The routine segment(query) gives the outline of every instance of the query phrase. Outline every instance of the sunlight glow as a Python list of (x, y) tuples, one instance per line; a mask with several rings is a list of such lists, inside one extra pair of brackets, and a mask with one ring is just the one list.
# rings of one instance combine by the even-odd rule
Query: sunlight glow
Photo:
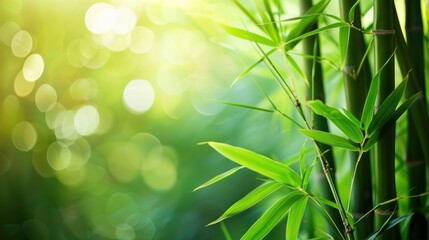
[(155, 94), (152, 86), (149, 81), (140, 79), (136, 79), (138, 80), (133, 80), (127, 84), (123, 93), (123, 100), (125, 105), (129, 111), (136, 114), (140, 114), (145, 112), (149, 110), (154, 102)]

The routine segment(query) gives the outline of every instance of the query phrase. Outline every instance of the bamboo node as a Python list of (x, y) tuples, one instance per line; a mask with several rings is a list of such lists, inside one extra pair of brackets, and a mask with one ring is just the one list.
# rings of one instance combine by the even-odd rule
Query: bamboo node
[(412, 167), (419, 167), (425, 164), (425, 161), (421, 159), (417, 160), (406, 161), (407, 166)]
[(396, 207), (395, 209), (391, 210), (393, 209), (389, 209), (383, 210), (377, 209), (374, 211), (375, 213), (376, 214), (384, 216), (389, 216), (396, 213), (397, 212)]
[(395, 30), (393, 29), (378, 29), (374, 30), (371, 32), (375, 35), (393, 35), (395, 34)]

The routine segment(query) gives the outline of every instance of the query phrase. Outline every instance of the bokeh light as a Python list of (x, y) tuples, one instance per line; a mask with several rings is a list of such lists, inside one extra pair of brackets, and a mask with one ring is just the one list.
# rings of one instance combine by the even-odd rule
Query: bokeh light
[(100, 120), (98, 111), (97, 110), (94, 106), (88, 105), (89, 106), (84, 106), (78, 109), (74, 117), (74, 125), (78, 133), (83, 136), (87, 136), (93, 133), (97, 129)]
[(40, 78), (44, 70), (44, 62), (42, 56), (39, 54), (33, 54), (28, 57), (24, 63), (23, 70), (23, 75), (26, 80), (30, 82), (34, 82)]
[(85, 22), (87, 27), (89, 31), (96, 34), (100, 34), (105, 33), (113, 29), (114, 25), (115, 26), (117, 15), (116, 9), (111, 5), (107, 3), (100, 3), (95, 4), (90, 7), (86, 13), (85, 18)]
[(35, 104), (39, 111), (43, 112), (47, 112), (53, 109), (53, 108), (57, 102), (57, 95), (56, 91), (51, 85), (47, 84), (42, 84), (38, 89), (35, 95)]
[(150, 82), (146, 80), (139, 79), (131, 81), (127, 84), (123, 93), (123, 100), (125, 105), (130, 112), (138, 114), (143, 113), (149, 110), (154, 102), (155, 96), (154, 90)]
[(38, 137), (37, 133), (33, 125), (26, 121), (25, 121), (18, 123), (14, 128), (12, 134), (12, 141), (16, 148), (22, 151), (30, 151), (35, 145), (37, 141)]
[(18, 57), (25, 57), (31, 52), (33, 45), (33, 41), (31, 35), (27, 31), (23, 31), (23, 30), (16, 33), (12, 40), (11, 46), (13, 54)]

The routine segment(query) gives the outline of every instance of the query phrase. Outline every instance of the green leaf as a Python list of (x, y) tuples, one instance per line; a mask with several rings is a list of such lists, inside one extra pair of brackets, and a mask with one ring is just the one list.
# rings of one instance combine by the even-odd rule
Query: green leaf
[(286, 42), (284, 43), (286, 50), (291, 49), (298, 43), (298, 41), (308, 37), (311, 36), (318, 34), (325, 31), (337, 28), (345, 27), (349, 27), (349, 25), (347, 23), (343, 22), (339, 22), (331, 24), (318, 28), (314, 30), (297, 36), (293, 38), (288, 38)]
[(302, 15), (307, 16), (312, 16), (310, 17), (306, 17), (301, 19), (299, 23), (290, 31), (286, 38), (286, 42), (293, 43), (285, 46), (286, 50), (292, 49), (298, 42), (296, 41), (290, 41), (297, 38), (307, 31), (310, 26), (313, 25), (319, 16), (315, 13), (321, 13), (325, 9), (329, 2), (329, 0), (322, 0), (315, 4), (308, 10)]
[(347, 117), (348, 118), (357, 126), (360, 127), (360, 121), (355, 117), (353, 113), (352, 113), (346, 109), (343, 108), (343, 111), (344, 113)]
[(236, 167), (225, 172), (214, 177), (208, 181), (194, 189), (193, 191), (196, 191), (200, 189), (204, 188), (220, 181), (225, 179), (234, 174), (241, 169), (245, 167), (242, 166), (238, 166), (240, 167)]
[(231, 85), (232, 86), (239, 80), (249, 73), (252, 70), (260, 63), (264, 61), (266, 61), (264, 60), (278, 49), (276, 48), (272, 48), (271, 50), (267, 52), (259, 59), (250, 66), (247, 68), (236, 77)]
[(386, 62), (379, 70), (373, 78), (371, 82), (367, 97), (366, 98), (362, 114), (361, 121), (361, 127), (365, 130), (367, 130), (370, 123), (372, 121), (377, 95), (379, 91), (380, 85), (379, 80), (380, 82), (380, 76), (382, 72), (385, 67), (390, 61), (393, 58), (394, 54), (392, 54)]
[(289, 213), (286, 229), (286, 239), (298, 239), (298, 236), (300, 227), (306, 206), (307, 206), (308, 199), (307, 197), (299, 199), (295, 204), (294, 204)]
[(309, 130), (301, 129), (299, 131), (318, 142), (319, 142), (333, 146), (339, 147), (347, 149), (354, 151), (359, 151), (359, 146), (356, 144), (342, 137), (329, 133), (321, 131), (315, 130)]
[(338, 210), (341, 211), (342, 209), (338, 204), (334, 202), (327, 199), (321, 198), (319, 198), (315, 197), (315, 199), (321, 203), (322, 203)]
[(280, 182), (270, 181), (263, 184), (248, 194), (228, 208), (219, 218), (212, 222), (207, 225), (212, 225), (220, 222), (230, 217), (240, 213), (250, 208), (283, 186)]
[(264, 212), (262, 216), (254, 223), (242, 237), (241, 240), (246, 240), (261, 239), (269, 233), (280, 221), (284, 219), (287, 213), (292, 206), (299, 200), (305, 196), (299, 191), (292, 191), (272, 205), (268, 210)]
[(277, 45), (271, 40), (258, 34), (250, 32), (246, 30), (241, 29), (225, 25), (221, 25), (222, 29), (223, 29), (228, 33), (236, 37), (266, 45), (273, 47)]
[(408, 214), (394, 219), (390, 221), (390, 220), (393, 215), (391, 215), (388, 219), (383, 225), (382, 227), (375, 232), (370, 235), (367, 239), (368, 240), (373, 240), (386, 231), (392, 228), (397, 225), (401, 222), (412, 216), (414, 214)]
[(304, 80), (308, 87), (309, 85), (309, 84), (308, 80), (306, 76), (302, 70), (302, 66), (301, 68), (296, 61), (288, 54), (286, 53), (285, 55), (289, 62), (292, 66), (302, 79), (304, 79)]
[(242, 12), (254, 23), (254, 25), (258, 27), (262, 30), (264, 30), (263, 25), (259, 23), (247, 9), (237, 0), (233, 0), (233, 1)]
[(349, 14), (349, 22), (352, 23), (354, 22), (355, 14), (354, 16), (356, 7), (359, 7), (360, 0), (357, 0), (351, 8), (350, 8), (349, 12), (348, 16)]
[[(263, 10), (260, 12), (261, 16), (264, 15), (263, 20), (266, 25), (266, 30), (267, 28), (268, 33), (271, 37), (271, 39), (277, 43), (279, 42), (279, 38), (280, 34), (277, 27), (275, 18), (274, 17), (271, 6), (270, 2), (266, 0), (263, 0), (265, 8), (265, 11), (262, 7), (261, 5), (260, 9), (258, 6), (258, 9)], [(264, 13), (266, 12), (268, 16), (267, 17)]]
[(301, 186), (301, 180), (299, 175), (293, 170), (289, 167), (279, 162), (273, 160), (269, 158), (253, 152), (246, 149), (232, 146), (227, 144), (214, 142), (209, 142), (208, 144), (217, 151), (224, 156), (229, 159), (256, 172), (269, 178), (273, 179), (290, 186), (297, 187)]
[(388, 119), (393, 115), (400, 100), (405, 91), (407, 83), (407, 80), (403, 80), (399, 85), (382, 103), (379, 108), (369, 126), (367, 130), (369, 135), (377, 129), (379, 129), (383, 128)]
[(405, 112), (406, 111), (413, 105), (420, 95), (420, 92), (419, 92), (410, 97), (403, 102), (391, 116), (386, 122), (382, 128), (375, 129), (368, 140), (365, 143), (363, 149), (365, 152), (369, 151), (377, 142), (380, 138), (382, 136), (384, 127), (390, 126), (390, 125), (395, 123)]
[(348, 138), (357, 143), (363, 142), (364, 137), (362, 132), (358, 125), (357, 125), (351, 120), (344, 115), (336, 109), (326, 105), (320, 100), (314, 100), (307, 103), (312, 110), (317, 114), (325, 117), (338, 127)]

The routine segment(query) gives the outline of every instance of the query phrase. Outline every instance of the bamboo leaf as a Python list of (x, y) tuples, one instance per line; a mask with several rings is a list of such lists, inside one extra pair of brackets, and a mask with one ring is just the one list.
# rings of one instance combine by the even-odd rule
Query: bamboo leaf
[(390, 125), (395, 123), (405, 112), (406, 111), (413, 105), (420, 95), (420, 92), (419, 92), (410, 97), (401, 104), (398, 108), (390, 117), (386, 122), (382, 128), (375, 129), (373, 133), (372, 133), (370, 137), (364, 145), (363, 150), (366, 152), (370, 150), (377, 142), (380, 138), (382, 136), (384, 127), (390, 126)]
[(238, 166), (240, 167), (236, 167), (225, 172), (214, 177), (208, 181), (194, 189), (193, 191), (197, 191), (198, 190), (206, 187), (223, 180), (231, 176), (241, 169), (245, 167), (241, 166)]
[(316, 201), (318, 201), (324, 204), (334, 208), (338, 210), (341, 210), (341, 207), (336, 203), (327, 199), (314, 197), (318, 200)]
[(233, 0), (233, 1), (242, 12), (254, 23), (254, 25), (258, 27), (262, 30), (264, 30), (263, 27), (253, 16), (238, 0)]
[(407, 80), (403, 80), (399, 85), (382, 103), (370, 124), (367, 130), (370, 136), (376, 129), (380, 129), (384, 127), (384, 125), (387, 121), (392, 115), (395, 111), (398, 104), (401, 98), (405, 91), (407, 83)]
[(287, 213), (292, 206), (299, 200), (305, 196), (299, 191), (292, 191), (272, 205), (268, 210), (264, 212), (262, 216), (254, 223), (242, 237), (241, 240), (246, 240), (261, 239), (269, 233), (280, 221), (284, 219)]
[[(311, 16), (313, 17), (304, 18), (290, 31), (286, 38), (286, 42), (292, 42), (291, 40), (297, 38), (307, 31), (310, 26), (314, 24), (314, 23), (318, 17), (319, 16), (314, 14), (317, 13), (321, 13), (325, 9), (329, 2), (329, 0), (322, 0), (312, 6), (307, 12), (302, 15), (307, 16)], [(299, 42), (296, 42), (288, 46), (286, 44), (286, 50), (291, 49)]]
[(228, 208), (219, 218), (212, 222), (207, 225), (211, 225), (216, 224), (230, 217), (240, 213), (250, 208), (261, 201), (268, 196), (273, 193), (281, 187), (283, 187), (281, 183), (273, 181), (268, 182), (263, 184), (248, 194)]
[(236, 37), (266, 45), (274, 47), (275, 45), (276, 47), (276, 43), (269, 39), (258, 34), (250, 32), (249, 31), (230, 26), (224, 25), (221, 24), (222, 29), (223, 29), (228, 33)]
[(314, 30), (298, 36), (293, 38), (287, 39), (287, 40), (284, 44), (286, 48), (286, 49), (290, 49), (294, 47), (298, 42), (300, 40), (320, 33), (325, 31), (337, 28), (345, 27), (349, 27), (349, 25), (347, 23), (343, 22), (339, 22), (331, 24), (318, 28)]
[(290, 186), (295, 187), (299, 187), (301, 184), (301, 180), (299, 175), (293, 170), (289, 167), (271, 159), (243, 148), (235, 147), (227, 144), (214, 142), (207, 143), (218, 152), (227, 158), (245, 167), (269, 178), (273, 179)]
[(357, 0), (351, 8), (350, 8), (349, 12), (348, 16), (349, 14), (349, 22), (352, 23), (354, 22), (355, 14), (354, 16), (356, 7), (359, 7), (360, 1), (361, 0)]
[(269, 56), (277, 50), (277, 48), (274, 48), (264, 54), (260, 59), (257, 60), (257, 61), (247, 68), (236, 77), (231, 85), (232, 86), (239, 80), (249, 73), (252, 70), (258, 65), (262, 62)]
[(371, 82), (367, 97), (366, 98), (362, 114), (361, 121), (361, 127), (365, 130), (367, 130), (369, 125), (373, 118), (373, 114), (377, 96), (380, 86), (380, 76), (382, 72), (386, 65), (390, 62), (394, 55), (393, 53), (386, 62), (379, 70), (373, 78)]
[(300, 227), (304, 213), (305, 210), (307, 205), (308, 199), (309, 198), (305, 197), (299, 200), (294, 204), (289, 213), (286, 229), (286, 239), (298, 239), (298, 236)]
[(323, 116), (328, 119), (340, 129), (348, 138), (357, 143), (363, 142), (364, 137), (362, 132), (358, 125), (354, 125), (356, 124), (336, 109), (326, 105), (320, 100), (314, 100), (307, 103), (312, 110), (317, 114)]
[(382, 227), (368, 237), (367, 240), (373, 240), (386, 231), (392, 228), (413, 215), (413, 213), (411, 214), (405, 215), (394, 219), (390, 221), (390, 220), (393, 215), (391, 215)]
[(227, 105), (239, 107), (248, 109), (261, 111), (266, 112), (273, 113), (277, 111), (275, 110), (269, 109), (257, 107), (255, 106), (243, 104), (239, 103), (223, 101), (212, 100), (212, 101), (220, 103)]
[(292, 66), (302, 79), (304, 79), (304, 80), (308, 87), (309, 85), (309, 84), (308, 80), (306, 76), (302, 70), (302, 66), (301, 68), (296, 61), (288, 54), (286, 53), (285, 55), (289, 62)]
[(264, 4), (266, 11), (267, 14), (270, 20), (265, 23), (268, 24), (269, 28), (270, 34), (273, 40), (278, 43), (279, 41), (279, 37), (280, 35), (273, 12), (272, 13), (272, 8), (270, 3), (268, 0), (264, 0)]
[(346, 109), (343, 108), (343, 111), (347, 118), (349, 118), (355, 125), (359, 127), (360, 126), (360, 122), (353, 113), (352, 113)]
[(315, 130), (309, 130), (301, 129), (300, 132), (301, 132), (309, 137), (314, 139), (315, 141), (327, 144), (333, 146), (339, 147), (347, 149), (354, 151), (358, 151), (359, 149), (358, 145), (342, 137), (329, 133), (321, 131)]

